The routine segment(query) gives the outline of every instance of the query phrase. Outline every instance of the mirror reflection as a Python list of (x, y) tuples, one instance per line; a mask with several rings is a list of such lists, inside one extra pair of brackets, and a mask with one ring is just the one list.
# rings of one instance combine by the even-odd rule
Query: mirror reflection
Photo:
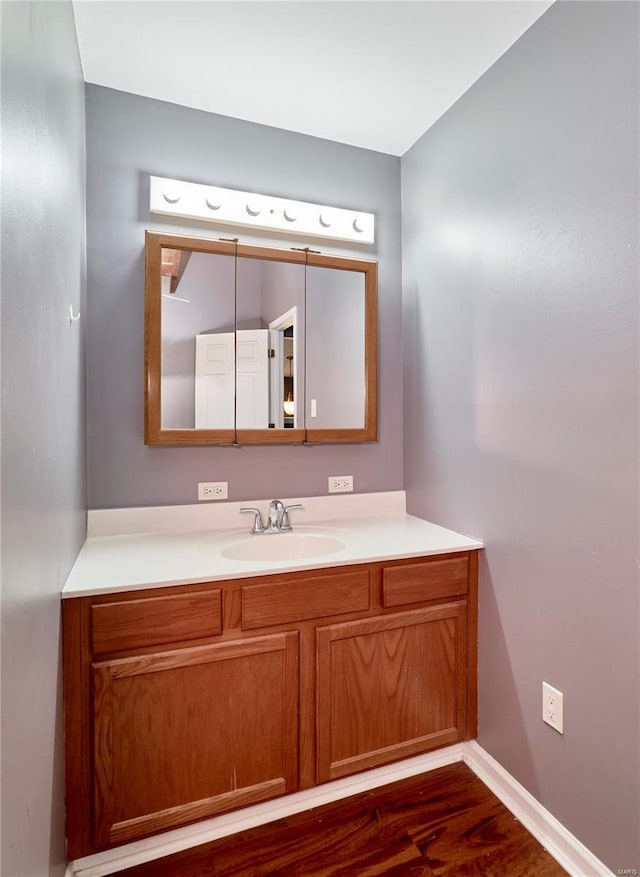
[(163, 247), (161, 251), (161, 420), (163, 429), (233, 429), (235, 384), (234, 354), (235, 306), (235, 260), (232, 256), (197, 252)]
[(308, 265), (306, 271), (306, 297), (308, 333), (306, 351), (306, 422), (310, 429), (336, 429), (363, 428), (365, 424), (366, 383), (365, 378), (365, 275), (361, 272)]
[(303, 423), (304, 368), (304, 341), (300, 328), (304, 325), (305, 295), (305, 267), (303, 263), (290, 263), (267, 259), (238, 257), (236, 283), (237, 330), (236, 337), (236, 378), (237, 384), (236, 429), (268, 429), (301, 428)]

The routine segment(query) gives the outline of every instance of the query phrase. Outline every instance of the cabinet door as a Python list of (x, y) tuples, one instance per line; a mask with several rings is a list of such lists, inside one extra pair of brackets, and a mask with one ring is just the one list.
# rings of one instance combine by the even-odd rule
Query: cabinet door
[(93, 663), (95, 841), (98, 848), (120, 843), (296, 790), (298, 782), (298, 634), (294, 632)]
[(464, 739), (466, 696), (466, 602), (460, 602), (329, 626), (317, 630), (317, 701), (318, 781), (325, 781)]

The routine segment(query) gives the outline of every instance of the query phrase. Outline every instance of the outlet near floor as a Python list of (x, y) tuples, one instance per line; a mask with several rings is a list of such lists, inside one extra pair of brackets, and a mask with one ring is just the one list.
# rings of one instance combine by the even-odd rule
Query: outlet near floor
[(198, 501), (205, 501), (226, 500), (228, 497), (228, 482), (202, 482), (198, 484)]
[(563, 693), (545, 682), (543, 682), (543, 711), (542, 716), (544, 721), (560, 733), (563, 734)]

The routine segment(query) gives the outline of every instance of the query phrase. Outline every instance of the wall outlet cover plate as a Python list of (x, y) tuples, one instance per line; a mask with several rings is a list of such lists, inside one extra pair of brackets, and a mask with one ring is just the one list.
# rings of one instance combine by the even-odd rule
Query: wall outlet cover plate
[(543, 720), (561, 734), (563, 734), (563, 693), (547, 683), (543, 681), (542, 716)]
[(198, 484), (198, 501), (211, 501), (226, 500), (228, 497), (228, 482), (202, 482)]
[(330, 494), (335, 493), (353, 492), (353, 476), (350, 475), (346, 476), (329, 476), (328, 481), (328, 491)]

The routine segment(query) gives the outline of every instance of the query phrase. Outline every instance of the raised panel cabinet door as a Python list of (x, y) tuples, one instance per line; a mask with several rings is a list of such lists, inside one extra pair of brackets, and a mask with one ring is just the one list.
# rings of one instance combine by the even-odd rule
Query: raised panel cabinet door
[(317, 757), (318, 781), (322, 782), (464, 739), (466, 699), (466, 602), (459, 601), (427, 608), (328, 626), (317, 630)]
[(294, 632), (92, 663), (94, 724), (94, 782), (95, 842), (97, 849), (118, 844), (296, 790), (298, 783), (298, 633)]

